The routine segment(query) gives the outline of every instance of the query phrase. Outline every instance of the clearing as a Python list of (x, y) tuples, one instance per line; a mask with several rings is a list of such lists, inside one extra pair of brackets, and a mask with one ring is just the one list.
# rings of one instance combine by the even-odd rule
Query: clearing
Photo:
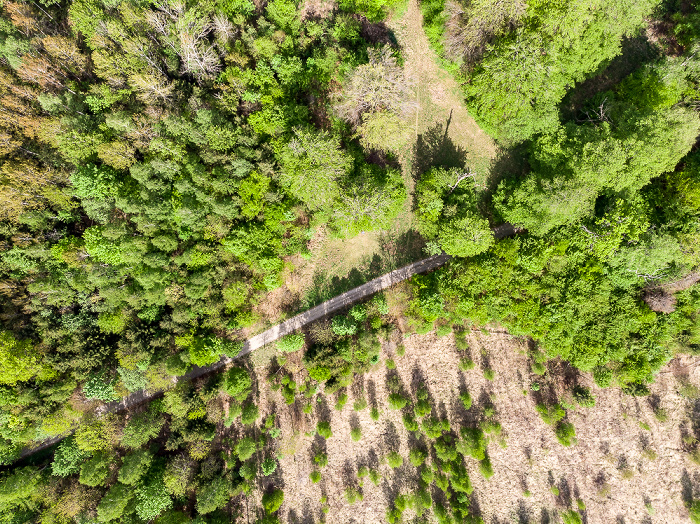
[[(498, 159), (499, 151), (494, 141), (480, 129), (464, 105), (460, 87), (451, 75), (440, 67), (422, 26), (422, 15), (416, 0), (409, 0), (405, 8), (395, 13), (388, 25), (395, 35), (402, 50), (406, 74), (415, 84), (417, 110), (410, 125), (413, 130), (412, 139), (400, 151), (399, 158), (407, 185), (411, 192), (416, 175), (434, 164), (461, 167), (467, 166), (476, 174), (475, 183), (482, 189), (489, 181), (492, 168)], [(310, 242), (311, 257), (307, 259), (297, 255), (287, 259), (290, 268), (282, 286), (268, 294), (254, 310), (265, 320), (244, 331), (246, 336), (257, 333), (281, 320), (368, 281), (373, 278), (424, 257), (422, 238), (414, 230), (412, 198), (410, 194), (402, 212), (389, 230), (364, 232), (351, 239), (333, 238), (324, 227), (319, 228)]]

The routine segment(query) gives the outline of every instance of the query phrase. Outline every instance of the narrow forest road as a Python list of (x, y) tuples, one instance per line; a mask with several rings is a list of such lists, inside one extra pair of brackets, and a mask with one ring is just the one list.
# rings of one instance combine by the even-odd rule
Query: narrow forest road
[[(175, 382), (189, 381), (224, 369), (234, 361), (307, 325), (323, 318), (369, 296), (416, 275), (430, 271), (443, 265), (453, 257), (449, 255), (439, 254), (420, 260), (376, 278), (274, 326), (246, 341), (242, 349), (235, 358), (224, 356), (218, 361), (208, 366), (194, 368), (187, 373), (174, 379)], [(120, 400), (104, 404), (97, 409), (97, 413), (100, 417), (110, 413), (121, 412), (161, 396), (163, 391), (149, 392), (142, 389)], [(24, 449), (19, 455), (18, 460), (25, 458), (51, 446), (72, 434), (75, 430), (68, 433), (51, 438), (34, 447)], [(501, 239), (521, 231), (508, 223), (493, 229), (494, 238)]]

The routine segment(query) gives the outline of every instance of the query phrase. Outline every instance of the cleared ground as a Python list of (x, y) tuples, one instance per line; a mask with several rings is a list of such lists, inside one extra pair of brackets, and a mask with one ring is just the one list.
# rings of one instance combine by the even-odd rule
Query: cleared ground
[[(397, 494), (410, 492), (417, 487), (417, 470), (408, 463), (408, 454), (416, 439), (402, 425), (401, 414), (388, 408), (387, 377), (395, 373), (384, 366), (385, 359), (394, 357), (402, 388), (414, 398), (419, 383), (428, 386), (434, 413), (448, 416), (453, 429), (479, 420), (484, 406), (493, 405), (505, 432), (505, 448), (493, 441), (488, 449), (495, 475), (487, 481), (479, 474), (477, 461), (467, 460), (473, 485), (472, 506), (489, 523), (557, 522), (556, 515), (566, 508), (575, 508), (579, 498), (585, 504), (584, 523), (688, 523), (688, 514), (682, 501), (700, 487), (700, 468), (690, 461), (681, 441), (681, 423), (688, 418), (689, 401), (678, 393), (683, 384), (700, 384), (697, 356), (673, 361), (651, 386), (652, 397), (625, 396), (617, 389), (597, 389), (590, 376), (580, 376), (563, 364), (552, 363), (545, 378), (531, 374), (526, 341), (497, 330), (471, 332), (468, 338), (471, 356), (478, 366), (464, 373), (458, 370), (458, 361), (464, 354), (457, 351), (452, 334), (438, 339), (434, 333), (403, 338), (399, 332), (383, 349), (382, 362), (348, 388), (349, 401), (341, 412), (334, 409), (335, 397), (317, 402), (311, 415), (303, 413), (299, 405), (286, 406), (280, 394), (263, 385), (260, 406), (263, 412), (277, 412), (282, 433), (279, 444), (280, 469), (276, 477), (262, 480), (261, 490), (272, 484), (285, 490), (285, 502), (281, 512), (282, 522), (293, 522), (364, 523), (384, 522), (385, 509)], [(535, 403), (551, 382), (555, 388), (548, 394), (556, 394), (559, 383), (572, 385), (574, 381), (592, 388), (597, 406), (570, 411), (569, 418), (576, 428), (578, 445), (564, 448), (535, 411)], [(377, 487), (366, 479), (361, 488), (365, 499), (350, 506), (344, 498), (345, 487), (358, 485), (357, 468), (363, 464), (376, 469), (383, 475)], [(325, 449), (330, 460), (318, 485), (308, 480), (313, 467), (312, 456)], [(370, 408), (354, 412), (353, 402), (362, 397), (380, 409), (381, 417), (376, 423), (369, 416)], [(393, 471), (383, 460), (388, 451), (397, 451), (406, 458), (403, 467)], [(318, 420), (330, 420), (333, 436), (327, 440), (312, 434)], [(457, 395), (467, 389), (475, 402), (468, 412), (461, 407)], [(350, 438), (351, 427), (361, 427), (363, 437), (356, 443)], [(406, 356), (395, 357), (396, 342), (405, 343)], [(668, 419), (661, 423), (653, 412), (660, 407), (666, 411)], [(487, 367), (495, 371), (494, 381), (485, 380), (482, 370)], [(531, 392), (531, 383), (536, 380), (544, 385), (539, 393)], [(328, 513), (323, 515), (321, 499), (326, 496)]]
[[(422, 27), (422, 16), (416, 0), (409, 0), (406, 6), (396, 13), (388, 23), (402, 51), (406, 75), (413, 83), (416, 95), (416, 111), (407, 117), (405, 125), (411, 129), (409, 142), (400, 148), (399, 161), (410, 193), (418, 175), (432, 165), (444, 165), (469, 168), (476, 174), (474, 181), (478, 189), (483, 189), (491, 179), (494, 166), (499, 165), (499, 151), (494, 141), (480, 129), (465, 107), (459, 86), (452, 76), (441, 68)], [(402, 212), (389, 230), (364, 232), (351, 239), (333, 238), (324, 227), (319, 228), (310, 243), (311, 257), (307, 259), (297, 256), (288, 258), (290, 267), (283, 286), (270, 293), (255, 309), (264, 321), (245, 331), (248, 336), (284, 318), (323, 301), (387, 272), (424, 257), (423, 241), (415, 231), (412, 209), (412, 198), (410, 194)]]

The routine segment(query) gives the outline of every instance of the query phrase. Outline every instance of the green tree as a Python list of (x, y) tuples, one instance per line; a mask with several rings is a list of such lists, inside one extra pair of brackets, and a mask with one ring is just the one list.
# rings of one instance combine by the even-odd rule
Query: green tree
[(196, 503), (198, 513), (203, 514), (211, 513), (220, 508), (223, 508), (230, 499), (230, 483), (226, 478), (216, 477), (198, 490)]
[(36, 356), (36, 352), (32, 347), (30, 340), (17, 340), (11, 332), (5, 331), (0, 331), (0, 384), (14, 385), (18, 382), (29, 380), (36, 375), (40, 368), (39, 362)]
[(127, 506), (134, 496), (134, 492), (132, 488), (123, 484), (118, 483), (112, 486), (104, 495), (97, 506), (97, 514), (99, 522), (107, 522), (119, 519), (124, 513)]
[(106, 452), (97, 452), (93, 457), (84, 462), (80, 468), (80, 472), (79, 483), (92, 487), (103, 485), (109, 475), (110, 465), (114, 462), (115, 458)]
[(278, 489), (275, 489), (271, 491), (264, 493), (262, 497), (262, 503), (263, 507), (268, 515), (277, 512), (284, 500), (284, 494), (282, 490)]
[(137, 450), (128, 454), (123, 458), (123, 462), (118, 474), (118, 478), (121, 483), (129, 485), (135, 485), (147, 472), (154, 458), (152, 454), (147, 450)]

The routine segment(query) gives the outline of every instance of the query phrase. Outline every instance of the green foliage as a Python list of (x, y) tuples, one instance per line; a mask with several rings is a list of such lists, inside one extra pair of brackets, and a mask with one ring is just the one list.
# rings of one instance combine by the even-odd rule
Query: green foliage
[(104, 373), (100, 373), (94, 375), (87, 380), (83, 386), (83, 392), (86, 398), (101, 400), (105, 402), (116, 400), (118, 397), (114, 389), (114, 382), (107, 380)]
[(460, 401), (461, 401), (464, 408), (464, 409), (468, 410), (471, 408), (472, 404), (472, 399), (468, 391), (465, 391), (459, 395)]
[(310, 479), (314, 484), (318, 483), (321, 479), (321, 474), (319, 471), (315, 470), (313, 470), (310, 474)]
[(245, 425), (251, 425), (255, 423), (258, 419), (260, 415), (258, 407), (253, 403), (248, 403), (243, 406), (241, 417), (241, 422)]
[(408, 457), (411, 462), (416, 468), (421, 466), (425, 460), (429, 456), (426, 452), (419, 449), (412, 449), (408, 456)]
[(153, 454), (146, 450), (136, 450), (126, 455), (123, 459), (121, 468), (119, 469), (118, 478), (121, 483), (129, 485), (134, 485), (145, 475), (153, 460)]
[(252, 381), (247, 371), (241, 368), (233, 367), (225, 374), (223, 384), (223, 389), (226, 393), (240, 401), (246, 400), (251, 391)]
[(339, 336), (343, 336), (354, 335), (357, 331), (357, 325), (354, 321), (349, 318), (345, 316), (335, 316), (332, 321), (332, 328), (334, 333)]
[(482, 430), (478, 428), (473, 428), (463, 427), (460, 431), (461, 439), (456, 445), (458, 451), (465, 456), (470, 456), (477, 460), (481, 461), (485, 459), (486, 455), (486, 447), (488, 442)]
[(574, 399), (577, 403), (584, 407), (591, 407), (595, 406), (595, 398), (592, 394), (589, 388), (581, 386), (575, 386), (572, 392)]
[(107, 522), (119, 519), (123, 514), (129, 503), (134, 497), (134, 490), (129, 486), (118, 483), (114, 485), (105, 493), (97, 506), (97, 514), (99, 522)]
[(582, 524), (583, 522), (581, 516), (574, 510), (570, 509), (562, 512), (561, 516), (563, 524)]
[(558, 422), (565, 417), (566, 413), (564, 409), (559, 404), (555, 404), (550, 406), (543, 404), (539, 404), (536, 406), (536, 410), (540, 415), (542, 419), (546, 424), (550, 425), (554, 425)]
[(277, 468), (277, 460), (271, 457), (269, 457), (262, 462), (262, 471), (265, 476), (268, 476), (275, 472)]
[(250, 437), (245, 437), (239, 440), (235, 446), (235, 451), (239, 459), (242, 461), (248, 460), (256, 451), (256, 444), (254, 440)]
[(162, 479), (157, 477), (148, 479), (143, 485), (139, 486), (136, 492), (137, 503), (135, 509), (139, 518), (145, 521), (149, 521), (154, 519), (168, 509), (172, 508), (173, 502), (164, 485)]
[(567, 447), (572, 445), (576, 443), (576, 435), (574, 425), (568, 422), (562, 421), (557, 424), (555, 431), (555, 434), (560, 444)]
[(303, 334), (290, 334), (283, 337), (276, 342), (276, 345), (279, 350), (285, 353), (292, 353), (297, 351), (301, 349), (304, 345), (305, 338)]
[(222, 508), (230, 501), (230, 485), (228, 480), (223, 477), (216, 477), (206, 483), (197, 490), (196, 506), (199, 514), (208, 514), (213, 512), (220, 508)]
[(92, 487), (103, 485), (109, 474), (110, 466), (115, 460), (113, 456), (105, 452), (97, 452), (95, 455), (82, 464), (80, 468), (80, 473), (79, 482), (84, 485)]
[(268, 515), (278, 511), (284, 500), (284, 494), (282, 490), (278, 489), (274, 489), (273, 491), (269, 492), (263, 494), (262, 499), (262, 503), (263, 507)]
[(477, 202), (472, 180), (469, 174), (457, 169), (436, 168), (423, 175), (416, 189), (419, 221), (419, 229), (426, 238), (437, 240), (441, 250), (453, 256), (468, 257), (476, 255), (488, 249), (493, 244), (494, 239), (487, 220), (481, 217), (477, 209)]
[(90, 455), (79, 448), (74, 438), (69, 437), (63, 440), (58, 446), (54, 454), (53, 462), (51, 466), (53, 475), (65, 477), (75, 473), (79, 471), (81, 463)]
[(35, 350), (33, 349), (29, 340), (17, 340), (13, 334), (7, 331), (0, 331), (0, 384), (14, 385), (19, 382), (26, 381), (35, 376), (38, 370), (38, 362)]
[(353, 441), (358, 441), (362, 438), (362, 433), (361, 428), (357, 427), (351, 429), (351, 437)]
[(325, 439), (331, 438), (332, 434), (330, 423), (325, 421), (319, 421), (317, 424), (317, 433)]
[(490, 479), (494, 474), (489, 457), (486, 454), (485, 458), (480, 461), (479, 467), (479, 471), (485, 479)]
[(139, 448), (153, 438), (157, 437), (165, 423), (165, 419), (161, 414), (157, 413), (155, 409), (150, 408), (145, 412), (131, 417), (124, 428), (121, 439), (121, 445), (128, 448)]
[(390, 408), (396, 410), (400, 410), (404, 408), (408, 403), (408, 399), (402, 395), (398, 393), (393, 393), (389, 395), (388, 401)]
[(386, 459), (389, 466), (394, 469), (403, 466), (403, 457), (397, 452), (391, 452), (387, 455)]

